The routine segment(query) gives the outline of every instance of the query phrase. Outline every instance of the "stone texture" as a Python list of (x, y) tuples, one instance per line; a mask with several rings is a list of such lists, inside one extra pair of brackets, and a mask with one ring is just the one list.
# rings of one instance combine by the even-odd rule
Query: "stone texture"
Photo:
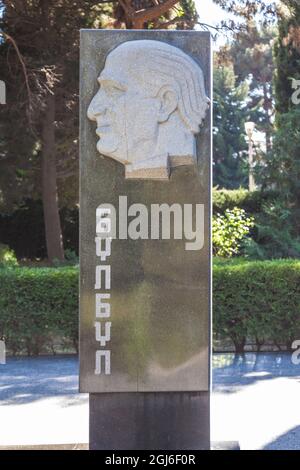
[(111, 449), (118, 450), (202, 450), (210, 448), (209, 433), (209, 392), (179, 392), (171, 393), (124, 393), (120, 399), (119, 394), (90, 395), (90, 450), (107, 450)]
[[(81, 51), (81, 175), (80, 234), (81, 282), (80, 306), (81, 316), (80, 343), (80, 391), (93, 393), (116, 392), (149, 392), (208, 391), (210, 387), (209, 357), (210, 353), (210, 313), (211, 291), (210, 268), (210, 228), (211, 206), (210, 196), (211, 180), (211, 117), (208, 111), (199, 133), (195, 137), (197, 160), (193, 165), (176, 166), (172, 169), (169, 181), (126, 179), (124, 165), (111, 158), (99, 155), (96, 149), (97, 140), (94, 123), (87, 119), (87, 110), (98, 88), (97, 78), (104, 67), (108, 54), (123, 42), (135, 40), (156, 40), (164, 42), (180, 49), (199, 65), (203, 72), (206, 95), (211, 98), (211, 86), (210, 37), (208, 33), (185, 31), (119, 31), (83, 30), (82, 34)], [(98, 262), (95, 255), (96, 209), (101, 203), (111, 203), (117, 208), (119, 195), (128, 195), (128, 204), (141, 203), (148, 207), (152, 204), (205, 204), (204, 247), (198, 251), (185, 251), (185, 240), (112, 240), (111, 269), (111, 375), (95, 375), (95, 352), (98, 346), (95, 337), (95, 269)]]
[(100, 88), (88, 107), (88, 117), (97, 123), (96, 132), (99, 138), (97, 146), (99, 152), (125, 164), (125, 178), (154, 179), (168, 179), (171, 167), (183, 165), (193, 165), (197, 159), (194, 134), (197, 134), (208, 109), (209, 101), (205, 92), (203, 73), (200, 66), (188, 55), (178, 48), (161, 41), (145, 40), (126, 41), (119, 45), (107, 55), (104, 68), (98, 78)]

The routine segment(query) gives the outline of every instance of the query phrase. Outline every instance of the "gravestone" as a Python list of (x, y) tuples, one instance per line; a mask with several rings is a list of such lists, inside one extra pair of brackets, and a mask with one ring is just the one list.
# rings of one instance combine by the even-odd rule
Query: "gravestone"
[(90, 393), (90, 449), (208, 449), (210, 444), (209, 425), (211, 276), (211, 242), (210, 238), (211, 200), (211, 50), (209, 33), (189, 31), (82, 30), (81, 35), (81, 120), (80, 271), (80, 391)]

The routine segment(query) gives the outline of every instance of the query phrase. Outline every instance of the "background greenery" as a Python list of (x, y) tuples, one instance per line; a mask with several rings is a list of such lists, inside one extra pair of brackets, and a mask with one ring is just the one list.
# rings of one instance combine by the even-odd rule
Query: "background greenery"
[[(129, 2), (111, 2), (59, 0), (37, 2), (0, 0), (0, 79), (6, 82), (9, 107), (0, 107), (0, 335), (4, 336), (10, 352), (33, 354), (77, 350), (78, 300), (78, 269), (67, 265), (77, 263), (78, 249), (78, 92), (79, 28), (139, 28), (192, 29), (201, 22), (193, 0), (171, 1), (160, 0), (155, 7), (147, 1)], [(239, 352), (252, 342), (258, 350), (262, 347), (289, 348), (293, 339), (299, 337), (300, 300), (299, 294), (300, 223), (300, 104), (292, 100), (293, 81), (300, 80), (300, 0), (279, 0), (274, 8), (266, 1), (234, 0), (213, 0), (241, 21), (241, 27), (235, 21), (220, 25), (222, 32), (230, 32), (228, 39), (214, 55), (214, 163), (213, 222), (214, 260), (214, 330), (216, 346), (224, 345), (229, 338)], [(247, 140), (243, 124), (250, 120), (256, 123), (260, 141), (254, 143), (255, 156), (254, 173), (257, 191), (247, 191), (249, 173)], [(53, 268), (28, 268), (47, 264)]]
[(0, 268), (0, 337), (4, 338), (8, 349), (12, 354), (25, 353), (29, 355), (44, 352), (61, 352), (66, 349), (78, 351), (78, 271), (77, 267), (51, 268), (34, 268), (17, 267), (13, 268)]
[[(221, 341), (230, 339), (237, 352), (243, 351), (246, 343), (253, 342), (258, 350), (263, 346), (282, 349), (290, 349), (293, 340), (300, 337), (300, 318), (299, 314), (300, 296), (300, 261), (293, 260), (259, 261), (248, 261), (239, 257), (232, 260), (216, 259), (214, 263), (213, 280), (213, 306), (214, 340), (216, 348)], [(9, 351), (13, 354), (24, 353), (28, 354), (53, 353), (78, 350), (78, 267), (42, 268), (0, 268), (0, 337), (5, 339)]]
[(225, 339), (230, 337), (235, 346), (236, 351), (242, 352), (246, 343), (253, 342), (258, 350), (264, 345), (274, 345), (280, 349), (290, 349), (293, 341), (300, 337), (300, 317), (299, 313), (300, 297), (300, 262), (293, 260), (259, 261), (247, 261), (243, 259), (237, 259), (233, 261), (216, 260), (214, 264), (213, 285), (213, 319), (215, 339)]

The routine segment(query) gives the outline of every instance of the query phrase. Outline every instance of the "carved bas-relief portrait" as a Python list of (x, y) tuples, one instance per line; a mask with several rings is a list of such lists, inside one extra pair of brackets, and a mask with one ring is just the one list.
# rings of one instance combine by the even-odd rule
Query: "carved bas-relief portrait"
[(107, 55), (104, 69), (98, 78), (100, 88), (88, 107), (88, 117), (97, 123), (96, 133), (98, 137), (97, 148), (101, 154), (116, 160), (125, 165), (125, 177), (144, 179), (168, 179), (172, 168), (181, 165), (191, 165), (197, 163), (196, 144), (195, 137), (205, 117), (209, 104), (205, 91), (203, 73), (199, 65), (190, 57), (178, 48), (163, 42), (151, 40), (135, 40), (122, 43)]

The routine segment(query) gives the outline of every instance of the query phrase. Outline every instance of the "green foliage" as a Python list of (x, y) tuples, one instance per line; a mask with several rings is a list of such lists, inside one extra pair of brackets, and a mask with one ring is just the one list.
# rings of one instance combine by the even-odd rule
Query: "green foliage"
[(213, 281), (213, 309), (214, 314), (213, 321), (215, 334), (224, 339), (229, 337), (233, 342), (237, 350), (242, 351), (247, 338), (252, 338), (260, 345), (271, 342), (280, 347), (283, 345), (290, 348), (292, 341), (300, 337), (300, 315), (299, 311), (300, 299), (300, 261), (290, 260), (240, 262), (236, 261), (218, 262), (214, 264)]
[[(297, 207), (289, 205), (281, 200), (277, 191), (271, 190), (250, 192), (245, 189), (241, 188), (236, 190), (213, 189), (213, 207), (214, 215), (220, 214), (224, 215), (227, 208), (231, 211), (236, 207), (243, 209), (248, 215), (255, 217), (255, 226), (251, 231), (251, 238), (247, 237), (242, 243), (243, 253), (253, 259), (263, 259), (289, 257), (298, 257), (298, 238), (300, 218), (297, 214)], [(0, 231), (1, 235), (0, 242), (9, 246), (15, 253), (18, 259), (31, 259), (44, 258), (46, 253), (41, 202), (27, 200), (19, 209), (10, 215), (0, 214)], [(71, 209), (63, 208), (60, 213), (63, 232), (66, 260), (65, 265), (78, 264), (78, 207)]]
[[(227, 12), (232, 13), (238, 17), (238, 16), (249, 20), (258, 15), (266, 21), (271, 21), (275, 15), (276, 9), (276, 5), (275, 1), (269, 0), (264, 1), (262, 0), (257, 1), (249, 0), (212, 0), (217, 4), (223, 9)], [(285, 1), (296, 2), (299, 0), (283, 0)], [(230, 21), (229, 25), (233, 26)]]
[(247, 97), (247, 104), (250, 120), (256, 123), (256, 129), (264, 133), (268, 151), (271, 147), (271, 136), (273, 128), (274, 103), (273, 82), (275, 66), (273, 58), (273, 50), (272, 46), (277, 33), (277, 27), (265, 26), (252, 20), (248, 20), (246, 30), (240, 31), (235, 40), (229, 45), (223, 47), (224, 51), (233, 63), (237, 84), (242, 83), (246, 80), (249, 87), (249, 93)]
[(249, 233), (254, 224), (254, 220), (253, 217), (248, 217), (243, 209), (236, 207), (231, 210), (226, 209), (224, 215), (216, 214), (218, 215), (213, 216), (212, 231), (213, 251), (216, 256), (225, 257), (231, 257), (238, 254), (240, 250), (242, 241)]
[(70, 249), (66, 249), (65, 252), (65, 258), (67, 262), (73, 265), (78, 265), (79, 263), (79, 258), (75, 251), (74, 251)]
[[(60, 206), (78, 201), (78, 137), (78, 88), (79, 30), (83, 28), (102, 27), (102, 15), (106, 13), (108, 7), (94, 0), (89, 1), (57, 0), (38, 2), (27, 0), (20, 2), (4, 0), (0, 16), (0, 62), (1, 78), (7, 85), (8, 105), (0, 108), (1, 132), (0, 159), (0, 180), (1, 186), (0, 201), (5, 209), (11, 210), (25, 197), (39, 197), (42, 193), (41, 154), (45, 144), (42, 127), (49, 91), (55, 98), (55, 157), (58, 175), (72, 175), (58, 177)], [(18, 48), (18, 52), (4, 34), (13, 38)]]
[(300, 13), (300, 5), (298, 0), (282, 0), (281, 4), (285, 4), (285, 8), (279, 9), (278, 21), (279, 33), (274, 49), (274, 54), (277, 67), (275, 78), (276, 104), (276, 109), (279, 114), (284, 114), (288, 112), (294, 107), (291, 98), (293, 93), (292, 82), (293, 79), (300, 80), (300, 58), (299, 35)]
[[(0, 242), (9, 245), (14, 251), (18, 259), (28, 259), (45, 258), (47, 255), (44, 226), (42, 202), (39, 200), (25, 199), (18, 209), (10, 214), (0, 214)], [(70, 250), (78, 254), (79, 234), (78, 206), (73, 208), (62, 208), (60, 212), (60, 216), (62, 228), (64, 245), (67, 256)]]
[(257, 220), (258, 224), (258, 236), (256, 241), (263, 247), (262, 257), (300, 257), (300, 159), (299, 155), (300, 143), (300, 108), (298, 107), (286, 113), (277, 115), (277, 129), (273, 139), (273, 151), (267, 155), (265, 161), (260, 169), (260, 181), (266, 187), (275, 186), (279, 195), (276, 201), (269, 205), (265, 205), (262, 212)]
[(240, 253), (251, 259), (259, 259), (300, 258), (300, 240), (299, 235), (300, 231), (299, 212), (299, 208), (283, 199), (282, 195), (277, 190), (259, 191), (250, 192), (241, 188), (238, 190), (220, 190), (214, 189), (213, 194), (213, 206), (214, 214), (220, 214), (224, 215), (227, 209), (232, 210), (235, 206), (244, 209), (246, 213), (254, 217), (255, 223), (251, 231), (251, 237), (246, 237), (242, 243)]
[(292, 224), (291, 220), (292, 216), (291, 210), (280, 201), (282, 200), (278, 199), (263, 205), (261, 213), (256, 218), (256, 231), (254, 240), (248, 239), (244, 247), (244, 252), (248, 257), (258, 259), (292, 258), (300, 258), (300, 238), (295, 233), (295, 228)]
[(278, 24), (279, 34), (274, 47), (275, 62), (277, 67), (275, 79), (276, 103), (276, 126), (273, 138), (273, 147), (265, 156), (262, 162), (257, 168), (256, 179), (261, 185), (263, 189), (273, 187), (278, 191), (278, 198), (268, 205), (264, 205), (262, 212), (257, 219), (257, 235), (254, 243), (250, 243), (246, 251), (252, 256), (263, 258), (300, 257), (300, 159), (299, 155), (300, 141), (300, 108), (291, 99), (293, 94), (292, 79), (300, 80), (300, 30), (299, 26), (300, 16), (300, 6), (298, 1), (290, 0), (283, 0), (278, 11)]
[(247, 183), (247, 166), (245, 165), (247, 146), (244, 133), (244, 124), (247, 119), (248, 113), (246, 103), (246, 98), (248, 94), (248, 86), (246, 82), (242, 82), (237, 86), (232, 65), (215, 64), (214, 71), (214, 121), (213, 125), (214, 141), (214, 158), (213, 175), (214, 185), (218, 185), (223, 188), (233, 189)]
[(25, 352), (30, 355), (44, 352), (55, 351), (55, 345), (67, 344), (78, 350), (78, 270), (72, 267), (58, 268), (16, 268), (12, 269), (0, 268), (0, 337), (4, 337), (8, 348), (12, 353)]
[(18, 264), (18, 262), (15, 254), (14, 251), (9, 248), (9, 246), (5, 245), (0, 243), (0, 267), (7, 266), (17, 266)]
[[(281, 196), (281, 199), (294, 206), (295, 209), (298, 209), (300, 205), (300, 158), (299, 154), (300, 142), (300, 108), (299, 106), (286, 113), (277, 115), (277, 130), (274, 136), (274, 140), (273, 151), (267, 157), (260, 170), (260, 178), (264, 186), (276, 185)], [(297, 218), (300, 215), (298, 211)]]
[(79, 258), (75, 251), (74, 251), (70, 249), (66, 249), (64, 252), (65, 257), (63, 261), (56, 259), (54, 259), (52, 263), (54, 267), (73, 266), (78, 266), (79, 264)]
[(268, 202), (273, 200), (278, 196), (278, 192), (269, 190), (264, 192), (260, 191), (253, 191), (251, 192), (246, 189), (242, 188), (234, 190), (221, 189), (213, 188), (213, 207), (214, 213), (218, 212), (222, 214), (224, 213), (226, 209), (232, 209), (237, 206), (243, 209), (248, 213), (253, 215), (261, 212), (263, 205)]
[[(248, 261), (244, 259), (236, 258), (231, 260), (221, 259), (214, 259), (213, 281), (214, 333), (223, 339), (230, 337), (238, 350), (242, 351), (247, 338), (253, 338), (260, 344), (272, 342), (280, 347), (284, 345), (290, 347), (292, 341), (300, 336), (300, 317), (299, 313), (300, 297), (300, 261), (291, 260), (269, 261)], [(54, 352), (63, 345), (78, 349), (78, 269), (73, 267), (55, 268), (16, 268), (0, 268), (0, 337), (4, 337), (9, 351), (14, 354), (21, 353), (34, 354)]]

